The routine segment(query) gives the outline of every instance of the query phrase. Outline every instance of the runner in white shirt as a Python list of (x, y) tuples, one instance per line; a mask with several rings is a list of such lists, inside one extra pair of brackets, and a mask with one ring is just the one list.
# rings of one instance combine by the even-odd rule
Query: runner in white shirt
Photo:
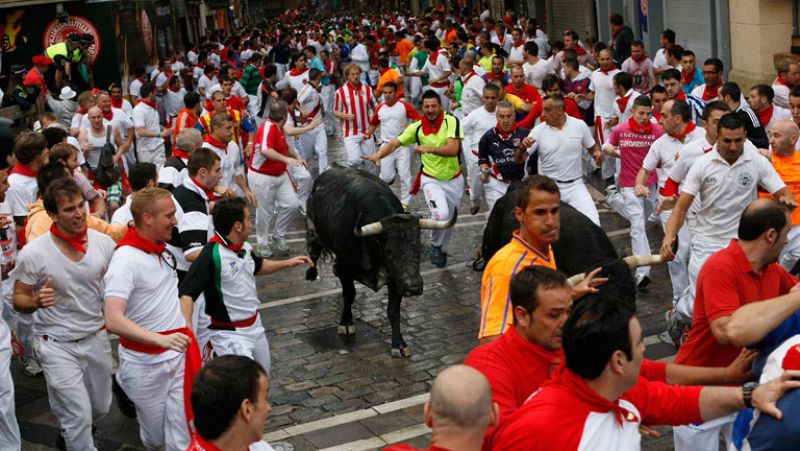
[(360, 79), (363, 84), (369, 85), (368, 74), (371, 68), (370, 65), (369, 56), (367, 48), (364, 44), (357, 42), (354, 37), (350, 37), (350, 48), (351, 46), (350, 58), (353, 64), (357, 64), (361, 69)]
[(292, 87), (294, 89), (299, 92), (308, 81), (309, 75), (306, 58), (304, 54), (300, 54), (294, 61), (294, 68), (287, 72), (282, 83), (279, 83), (277, 87), (280, 89), (286, 86)]
[(337, 90), (335, 97), (334, 114), (341, 122), (342, 135), (344, 139), (344, 145), (347, 155), (347, 164), (351, 167), (358, 167), (373, 173), (377, 172), (376, 166), (364, 163), (361, 156), (372, 156), (376, 151), (374, 139), (364, 139), (364, 135), (369, 127), (368, 121), (377, 106), (372, 90), (369, 86), (361, 82), (361, 69), (356, 63), (346, 66), (345, 73), (347, 82)]
[(113, 107), (122, 110), (128, 118), (132, 117), (133, 106), (129, 100), (123, 98), (123, 94), (122, 87), (116, 83), (112, 83), (109, 89)]
[(507, 32), (505, 25), (502, 21), (498, 21), (495, 25), (495, 29), (491, 33), (491, 42), (496, 44), (505, 50), (507, 54), (510, 53), (512, 45), (512, 35)]
[(184, 106), (184, 97), (187, 92), (185, 88), (182, 87), (179, 77), (175, 76), (169, 79), (167, 88), (164, 93), (162, 100), (167, 116), (167, 124), (170, 128), (174, 126), (174, 121), (180, 111)]
[(464, 57), (459, 64), (463, 85), (461, 97), (459, 104), (463, 117), (467, 116), (482, 105), (483, 89), (486, 83), (473, 69), (474, 62)]
[(725, 247), (737, 234), (738, 220), (745, 207), (757, 197), (757, 189), (759, 185), (786, 205), (796, 206), (795, 199), (770, 162), (762, 155), (744, 146), (747, 139), (743, 122), (735, 116), (730, 114), (722, 117), (718, 125), (718, 139), (713, 150), (697, 159), (681, 185), (681, 192), (667, 225), (661, 251), (662, 257), (668, 261), (674, 258), (672, 244), (678, 232), (682, 227), (688, 211), (695, 198), (699, 196), (701, 203), (696, 215), (692, 236), (689, 270), (690, 285), (688, 295), (681, 298), (677, 307), (678, 319), (687, 325), (691, 323), (697, 276), (702, 266), (711, 255)]
[(238, 144), (232, 139), (234, 135), (234, 120), (228, 113), (215, 113), (211, 120), (211, 132), (206, 138), (202, 146), (215, 152), (220, 158), (222, 177), (219, 182), (222, 187), (230, 189), (239, 195), (243, 195), (250, 201), (256, 204), (256, 198), (249, 188), (245, 179), (242, 157)]
[(462, 153), (467, 171), (467, 179), (470, 190), (471, 214), (476, 214), (480, 209), (480, 201), (484, 197), (485, 189), (484, 184), (480, 181), (481, 173), (478, 162), (479, 158), (478, 144), (481, 138), (485, 132), (497, 125), (496, 108), (500, 98), (500, 89), (496, 84), (485, 84), (483, 91), (483, 106), (476, 109), (466, 116), (462, 122), (465, 133), (465, 137), (462, 147)]
[(156, 109), (156, 96), (155, 91), (152, 85), (148, 84), (143, 86), (141, 90), (142, 98), (134, 108), (133, 119), (136, 135), (137, 154), (139, 161), (150, 162), (154, 163), (160, 169), (163, 165), (166, 159), (164, 137), (170, 137), (173, 130), (160, 125), (158, 113)]
[(134, 100), (138, 100), (141, 96), (140, 92), (141, 88), (145, 82), (144, 78), (145, 76), (145, 69), (142, 67), (137, 67), (134, 71), (134, 79), (130, 82), (129, 89), (130, 94)]
[(653, 66), (655, 75), (659, 81), (662, 73), (667, 70), (674, 68), (669, 63), (667, 55), (667, 49), (671, 46), (675, 45), (675, 32), (670, 29), (664, 29), (660, 35), (660, 47), (657, 51), (653, 59)]
[(748, 99), (748, 103), (750, 107), (756, 115), (768, 136), (773, 125), (780, 120), (792, 120), (792, 113), (787, 109), (778, 106), (773, 103), (775, 96), (773, 88), (765, 84), (760, 84), (751, 87)]
[[(10, 327), (5, 321), (6, 314), (4, 310), (9, 307), (5, 305), (5, 292), (6, 280), (0, 286), (0, 449), (20, 449), (21, 443), (20, 433), (15, 411), (14, 383), (10, 371), (10, 365), (12, 354)], [(5, 206), (5, 194), (8, 187), (7, 181), (8, 175), (8, 161), (0, 161), (0, 203)], [(4, 267), (7, 263), (5, 256), (7, 243), (16, 247), (16, 241), (11, 237), (7, 236), (3, 241), (3, 251), (0, 255), (0, 262)], [(13, 221), (7, 216), (0, 220), (0, 226), (7, 233), (13, 229)]]
[(190, 383), (201, 364), (199, 349), (191, 331), (191, 311), (181, 312), (178, 294), (178, 278), (175, 268), (175, 257), (165, 251), (165, 242), (171, 238), (176, 224), (176, 206), (169, 191), (157, 188), (148, 188), (140, 191), (132, 199), (131, 208), (135, 224), (118, 245), (104, 278), (105, 294), (105, 317), (108, 330), (120, 336), (118, 381), (123, 390), (135, 404), (142, 443), (148, 449), (184, 450), (189, 444), (190, 401), (184, 397), (185, 383)]
[[(668, 173), (673, 166), (682, 147), (687, 143), (704, 138), (705, 132), (702, 128), (696, 127), (690, 119), (691, 111), (687, 103), (680, 100), (668, 100), (662, 107), (660, 124), (664, 127), (665, 133), (653, 143), (643, 163), (642, 169), (637, 173), (635, 192), (638, 197), (649, 198), (650, 192), (645, 183), (649, 178), (652, 171), (656, 170), (658, 174), (658, 183), (659, 189), (663, 189), (666, 183)], [(688, 266), (690, 250), (690, 237), (688, 229), (683, 229), (678, 238), (678, 249), (674, 259), (667, 264), (673, 289), (673, 304), (676, 304), (689, 284)], [(671, 213), (670, 209), (660, 213), (662, 228), (666, 229)]]
[(777, 76), (772, 85), (775, 95), (774, 103), (778, 106), (785, 108), (790, 108), (789, 98), (792, 87), (797, 85), (800, 80), (800, 63), (786, 57), (777, 64)]
[(511, 33), (512, 40), (512, 44), (509, 51), (508, 64), (509, 67), (515, 64), (523, 64), (525, 60), (523, 49), (525, 42), (522, 35), (522, 30), (518, 28), (514, 28)]
[(134, 219), (129, 208), (134, 194), (140, 190), (146, 188), (158, 187), (158, 173), (154, 164), (150, 163), (136, 163), (129, 172), (128, 180), (131, 186), (133, 193), (127, 196), (125, 203), (116, 210), (113, 215), (110, 222), (113, 224), (127, 224)]
[(197, 91), (200, 95), (210, 99), (211, 93), (206, 92), (209, 88), (218, 83), (218, 79), (216, 75), (217, 70), (214, 66), (209, 64), (204, 67), (202, 76), (198, 80)]
[(599, 165), (603, 159), (603, 152), (592, 136), (591, 132), (585, 122), (566, 115), (564, 111), (564, 98), (555, 94), (543, 102), (545, 122), (538, 124), (528, 136), (536, 140), (528, 150), (530, 155), (538, 151), (538, 162), (539, 174), (555, 179), (561, 193), (561, 199), (585, 215), (600, 227), (599, 214), (582, 178), (582, 153), (587, 150)]
[(523, 68), (525, 74), (526, 82), (540, 91), (540, 94), (544, 95), (542, 88), (542, 81), (546, 75), (555, 73), (554, 69), (546, 59), (542, 59), (538, 57), (539, 49), (537, 43), (533, 41), (525, 42), (524, 49), (524, 54), (525, 62)]
[[(321, 88), (322, 73), (317, 69), (309, 69), (308, 74), (309, 78), (307, 84), (300, 89), (297, 95), (297, 101), (301, 109), (307, 116), (309, 120), (317, 119), (322, 121), (323, 98), (320, 93)], [(321, 123), (318, 127), (300, 135), (299, 140), (301, 154), (306, 161), (310, 161), (311, 157), (316, 153), (318, 160), (318, 169), (320, 174), (328, 168), (328, 141), (325, 129), (325, 125)]]
[[(609, 123), (613, 118), (613, 109), (615, 94), (613, 84), (613, 77), (620, 71), (613, 66), (613, 55), (610, 50), (604, 49), (598, 55), (598, 61), (600, 68), (593, 72), (591, 76), (590, 93), (584, 97), (594, 100), (595, 122), (595, 139), (601, 147), (610, 135), (613, 123)], [(608, 159), (603, 162), (601, 176), (607, 182), (614, 177), (615, 169), (614, 160)]]
[[(380, 146), (391, 141), (402, 133), (409, 124), (420, 119), (420, 114), (406, 100), (397, 100), (397, 84), (393, 82), (386, 82), (382, 88), (384, 102), (380, 104), (371, 118), (369, 128), (365, 134), (364, 139), (371, 140), (376, 129), (380, 124)], [(381, 161), (380, 172), (380, 178), (386, 183), (392, 183), (396, 172), (400, 179), (400, 198), (404, 209), (408, 209), (411, 198), (409, 191), (411, 184), (410, 162), (411, 156), (409, 147), (402, 146)]]
[(114, 241), (107, 236), (87, 228), (83, 194), (79, 186), (69, 176), (50, 183), (43, 196), (45, 208), (53, 221), (51, 232), (29, 243), (20, 251), (12, 275), (16, 281), (14, 291), (14, 307), (21, 312), (34, 314), (33, 328), (36, 347), (47, 382), (48, 396), (51, 408), (57, 418), (66, 449), (93, 450), (95, 446), (92, 430), (93, 423), (108, 412), (111, 402), (111, 385), (112, 365), (111, 348), (105, 329), (103, 310), (103, 284), (98, 275), (105, 273), (115, 247)]
[(618, 124), (622, 124), (628, 121), (632, 115), (634, 100), (642, 94), (632, 89), (633, 78), (629, 73), (623, 72), (619, 72), (613, 78), (615, 97), (613, 107), (613, 112), (612, 127)]
[(35, 132), (22, 132), (14, 141), (13, 152), (16, 162), (9, 173), (8, 180), (9, 187), (5, 195), (11, 211), (13, 218), (21, 233), (21, 227), (28, 215), (28, 205), (36, 201), (38, 190), (36, 175), (41, 167), (49, 161), (48, 142), (42, 134)]
[(408, 74), (410, 76), (422, 76), (427, 75), (429, 78), (429, 85), (430, 89), (437, 93), (442, 101), (442, 107), (444, 111), (449, 111), (449, 97), (446, 95), (450, 87), (450, 81), (451, 69), (449, 61), (449, 55), (445, 49), (440, 48), (440, 41), (435, 38), (430, 38), (425, 41), (425, 47), (428, 51), (429, 55), (421, 71)]

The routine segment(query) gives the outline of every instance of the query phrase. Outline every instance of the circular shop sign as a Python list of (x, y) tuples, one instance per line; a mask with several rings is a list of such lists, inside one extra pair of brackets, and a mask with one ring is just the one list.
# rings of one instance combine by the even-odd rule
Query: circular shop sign
[(88, 49), (90, 63), (94, 64), (99, 56), (101, 49), (101, 44), (99, 32), (92, 22), (82, 16), (74, 15), (70, 15), (65, 23), (61, 23), (57, 18), (49, 23), (45, 29), (44, 34), (43, 41), (45, 49), (59, 42), (68, 41), (68, 35), (72, 33), (85, 34), (89, 34), (93, 36), (94, 42)]

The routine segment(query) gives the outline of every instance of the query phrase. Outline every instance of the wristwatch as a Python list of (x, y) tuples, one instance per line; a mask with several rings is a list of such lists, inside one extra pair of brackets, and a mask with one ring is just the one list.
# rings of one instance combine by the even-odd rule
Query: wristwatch
[(743, 402), (747, 408), (753, 408), (752, 401), (752, 395), (754, 391), (759, 385), (757, 382), (752, 382), (752, 381), (744, 384), (742, 388), (743, 396)]

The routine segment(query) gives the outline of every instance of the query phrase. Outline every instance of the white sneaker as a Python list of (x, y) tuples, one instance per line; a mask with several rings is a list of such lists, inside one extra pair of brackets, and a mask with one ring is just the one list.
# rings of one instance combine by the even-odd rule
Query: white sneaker
[(259, 246), (258, 245), (257, 250), (258, 255), (264, 258), (270, 258), (274, 257), (274, 253), (273, 252), (269, 247), (270, 246)]
[(23, 365), (23, 371), (26, 376), (34, 377), (42, 374), (43, 370), (39, 362), (38, 358), (31, 356), (23, 357), (22, 363)]
[(290, 248), (288, 244), (284, 238), (277, 238), (273, 237), (272, 242), (273, 247), (278, 251), (282, 253), (286, 254), (288, 253)]

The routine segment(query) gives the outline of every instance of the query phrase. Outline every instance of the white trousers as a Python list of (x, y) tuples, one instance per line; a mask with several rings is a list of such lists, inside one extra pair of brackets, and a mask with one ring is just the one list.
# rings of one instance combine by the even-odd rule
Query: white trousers
[(165, 449), (169, 451), (185, 451), (190, 441), (185, 414), (183, 388), (185, 354), (180, 354), (174, 358), (155, 363), (140, 363), (120, 358), (117, 379), (121, 387), (135, 405), (139, 425), (140, 439), (147, 450)]
[(254, 119), (257, 117), (258, 112), (260, 108), (260, 97), (257, 95), (248, 95), (247, 96), (249, 100), (248, 102), (247, 109), (250, 116)]
[(16, 312), (13, 307), (13, 290), (15, 278), (9, 277), (2, 281), (3, 300), (5, 303), (3, 310), (2, 318), (5, 322), (8, 328), (14, 332), (19, 342), (25, 349), (25, 357), (35, 357), (35, 350), (32, 330), (33, 322), (33, 315)]
[(692, 237), (691, 242), (691, 248), (688, 269), (688, 275), (689, 285), (679, 300), (676, 309), (679, 316), (678, 318), (685, 323), (690, 324), (693, 316), (694, 301), (696, 296), (697, 280), (700, 271), (705, 263), (712, 255), (726, 247), (729, 243), (722, 241), (710, 240), (706, 240), (696, 237)]
[(305, 207), (313, 185), (313, 179), (310, 172), (305, 167), (299, 166), (288, 166), (287, 169), (289, 176), (294, 186), (300, 205), (300, 211), (305, 213)]
[(579, 179), (569, 183), (557, 183), (560, 191), (562, 201), (568, 204), (586, 216), (597, 225), (600, 226), (599, 214), (592, 198), (582, 179)]
[(93, 422), (109, 412), (112, 396), (112, 361), (110, 344), (105, 330), (100, 330), (78, 341), (68, 342), (58, 342), (49, 337), (35, 336), (35, 344), (47, 384), (48, 397), (51, 408), (58, 420), (68, 450), (95, 450), (92, 428)]
[(12, 354), (11, 343), (11, 337), (9, 329), (3, 320), (0, 318), (0, 450), (19, 450), (21, 446), (20, 432), (15, 413), (15, 405), (14, 384), (10, 370), (10, 363)]
[(411, 151), (409, 147), (400, 147), (391, 154), (381, 160), (380, 173), (380, 178), (386, 183), (390, 183), (394, 178), (396, 173), (400, 180), (400, 196), (401, 202), (407, 205), (410, 203), (411, 196), (409, 192), (411, 184), (410, 164), (411, 156)]
[(259, 363), (265, 371), (269, 374), (271, 370), (271, 357), (266, 333), (259, 319), (255, 324), (247, 328), (241, 329), (234, 331), (212, 330), (210, 335), (215, 355), (219, 356), (226, 355), (235, 355), (244, 356), (252, 359)]
[[(673, 289), (673, 305), (677, 305), (680, 299), (689, 285), (688, 263), (691, 250), (691, 236), (688, 227), (685, 223), (680, 229), (677, 235), (678, 243), (677, 251), (673, 260), (667, 263), (668, 271), (669, 272)], [(662, 228), (665, 232), (672, 210), (665, 210), (659, 216), (662, 224)]]
[(735, 451), (736, 449), (732, 442), (732, 427), (736, 414), (732, 414), (703, 423), (672, 427), (673, 431), (675, 451), (698, 451), (719, 450), (719, 443), (720, 433), (723, 433), (726, 443), (726, 449), (729, 451)]
[(375, 143), (373, 139), (364, 140), (362, 135), (358, 135), (343, 138), (347, 159), (347, 166), (361, 169), (374, 174), (378, 174), (377, 166), (370, 162), (362, 159), (362, 156), (370, 156), (376, 153)]
[(203, 293), (201, 294), (194, 303), (192, 318), (193, 331), (197, 340), (198, 345), (204, 363), (212, 358), (212, 349), (210, 345), (210, 332), (208, 328), (210, 324), (210, 318), (205, 312), (205, 302)]
[(324, 121), (326, 134), (330, 136), (336, 131), (336, 119), (333, 110), (335, 95), (335, 85), (329, 84), (323, 86), (321, 92)]
[[(439, 221), (448, 221), (453, 215), (460, 202), (464, 187), (464, 181), (462, 175), (447, 181), (442, 181), (422, 174), (421, 189), (424, 194), (426, 201), (431, 212), (431, 219)], [(453, 227), (442, 230), (431, 230), (431, 242), (432, 246), (440, 247), (443, 252), (446, 252), (448, 244), (453, 232)]]
[(328, 141), (324, 125), (320, 125), (314, 129), (300, 135), (298, 139), (299, 143), (298, 150), (305, 161), (309, 161), (315, 154), (318, 159), (318, 165), (320, 174), (326, 170), (328, 166)]
[[(646, 219), (655, 207), (652, 194), (649, 198), (640, 198), (634, 195), (634, 188), (630, 187), (620, 189), (623, 200), (623, 216), (630, 221), (631, 248), (633, 255), (651, 255), (650, 244), (646, 232)], [(639, 277), (649, 276), (651, 268), (650, 266), (636, 268), (636, 276)], [(656, 194), (655, 186), (650, 186), (651, 193)]]
[(781, 252), (779, 259), (780, 264), (789, 272), (800, 258), (800, 225), (791, 227), (788, 233), (788, 242)]
[(251, 170), (248, 174), (248, 182), (258, 201), (258, 206), (256, 212), (256, 223), (257, 245), (263, 248), (268, 246), (270, 234), (270, 227), (274, 217), (275, 223), (272, 236), (283, 239), (294, 215), (300, 206), (300, 201), (287, 172), (277, 176), (273, 176), (259, 173)]
[(485, 186), (485, 193), (486, 199), (490, 212), (491, 212), (495, 204), (501, 197), (505, 195), (511, 183), (504, 182), (499, 180), (494, 177), (489, 177), (488, 183)]
[(469, 195), (472, 205), (476, 205), (480, 203), (481, 198), (484, 196), (485, 188), (484, 184), (481, 182), (480, 177), (481, 174), (478, 162), (479, 158), (476, 150), (469, 150), (463, 147), (462, 148), (462, 154), (464, 158), (464, 163), (467, 173), (467, 182), (470, 189), (470, 193)]
[(152, 163), (156, 165), (158, 172), (163, 167), (166, 159), (165, 149), (163, 145), (161, 145), (157, 148), (152, 150), (143, 150), (140, 148), (137, 149), (138, 162), (147, 162)]

